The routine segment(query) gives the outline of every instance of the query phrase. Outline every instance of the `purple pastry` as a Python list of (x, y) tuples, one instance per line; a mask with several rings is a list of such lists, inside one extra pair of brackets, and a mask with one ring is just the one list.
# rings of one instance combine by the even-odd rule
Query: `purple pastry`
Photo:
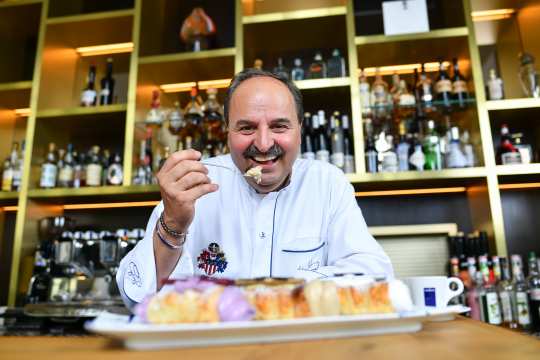
[(146, 296), (141, 303), (138, 303), (134, 308), (134, 314), (142, 321), (146, 323), (147, 322), (147, 309), (150, 302), (152, 298), (152, 296)]
[(218, 311), (221, 321), (243, 321), (252, 320), (255, 315), (255, 310), (248, 301), (242, 290), (234, 286), (228, 286), (223, 290), (218, 303)]
[(195, 277), (191, 277), (183, 279), (175, 280), (174, 285), (175, 290), (179, 293), (183, 293), (187, 290), (193, 290), (203, 292), (208, 289), (217, 285), (213, 282), (196, 276)]

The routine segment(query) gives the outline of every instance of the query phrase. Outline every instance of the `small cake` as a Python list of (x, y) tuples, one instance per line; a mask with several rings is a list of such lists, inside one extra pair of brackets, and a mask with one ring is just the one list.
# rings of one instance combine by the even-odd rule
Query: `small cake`
[(247, 170), (244, 174), (245, 177), (249, 177), (253, 178), (256, 183), (259, 184), (262, 180), (262, 167), (260, 166), (256, 166)]

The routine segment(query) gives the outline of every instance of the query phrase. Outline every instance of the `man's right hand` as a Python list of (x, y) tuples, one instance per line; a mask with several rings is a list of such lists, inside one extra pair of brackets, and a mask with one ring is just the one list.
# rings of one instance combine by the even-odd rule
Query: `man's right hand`
[(208, 170), (199, 160), (201, 157), (201, 153), (192, 149), (174, 152), (166, 161), (156, 177), (160, 188), (161, 195), (164, 205), (164, 219), (167, 226), (178, 232), (186, 232), (193, 219), (195, 211), (194, 205), (196, 200), (206, 194), (217, 191), (218, 185), (212, 183), (208, 176)]

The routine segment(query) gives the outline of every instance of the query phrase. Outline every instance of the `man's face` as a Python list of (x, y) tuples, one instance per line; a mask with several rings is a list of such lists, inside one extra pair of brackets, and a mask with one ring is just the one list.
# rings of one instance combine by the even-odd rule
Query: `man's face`
[(228, 140), (232, 158), (236, 166), (243, 172), (250, 168), (257, 166), (262, 166), (262, 180), (259, 185), (251, 178), (247, 179), (251, 186), (261, 193), (267, 193), (279, 189), (284, 183), (291, 172), (293, 163), (297, 156), (301, 139), (301, 131), (293, 96), (285, 85), (278, 80), (268, 77), (253, 77), (241, 83), (234, 93), (230, 101)]

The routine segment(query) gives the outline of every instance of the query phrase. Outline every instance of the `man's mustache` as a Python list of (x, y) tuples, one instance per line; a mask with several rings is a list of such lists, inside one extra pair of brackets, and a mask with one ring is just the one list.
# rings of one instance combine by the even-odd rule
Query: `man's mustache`
[(284, 151), (278, 144), (274, 144), (269, 150), (265, 152), (261, 152), (254, 144), (252, 144), (243, 152), (243, 156), (246, 158), (252, 158), (257, 156), (266, 157), (278, 157), (282, 155), (283, 155)]

